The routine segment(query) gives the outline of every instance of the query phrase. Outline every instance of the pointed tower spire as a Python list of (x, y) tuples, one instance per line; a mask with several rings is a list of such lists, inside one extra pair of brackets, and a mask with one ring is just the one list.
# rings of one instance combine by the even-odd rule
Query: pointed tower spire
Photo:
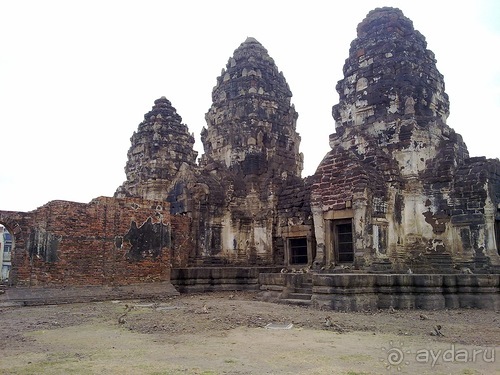
[(193, 150), (194, 138), (188, 131), (188, 129), (168, 99), (161, 97), (155, 101), (151, 111), (144, 115), (144, 121), (139, 124), (138, 129), (131, 137), (131, 146), (127, 154), (128, 158), (125, 168), (127, 179), (118, 189), (114, 196), (138, 196), (149, 199), (164, 199), (168, 186), (183, 164), (194, 166), (196, 162), (197, 152)]
[(444, 79), (437, 69), (434, 54), (429, 50), (424, 36), (414, 29), (412, 21), (403, 15), (402, 11), (396, 8), (386, 7), (372, 10), (358, 26), (357, 37), (351, 44), (349, 56), (344, 65), (344, 77), (337, 85), (337, 90), (340, 96), (340, 102), (332, 108), (337, 129), (347, 126), (367, 125), (377, 122), (389, 122), (399, 118), (413, 116), (419, 124), (424, 125), (432, 119), (444, 124), (449, 114), (449, 101), (445, 90)]
[(260, 175), (264, 174), (275, 175), (288, 174), (300, 176), (302, 168), (302, 156), (299, 152), (300, 137), (296, 131), (296, 122), (298, 115), (290, 101), (292, 94), (285, 79), (266, 50), (256, 39), (249, 37), (237, 48), (219, 77), (212, 93), (213, 104), (206, 115), (207, 128), (202, 131), (202, 140), (205, 152), (203, 159), (203, 165), (218, 165), (246, 175)]

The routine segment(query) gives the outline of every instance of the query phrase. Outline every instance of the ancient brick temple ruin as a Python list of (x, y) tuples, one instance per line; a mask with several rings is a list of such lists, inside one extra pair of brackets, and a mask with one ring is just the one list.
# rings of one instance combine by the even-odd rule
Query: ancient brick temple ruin
[[(205, 151), (198, 162), (193, 137), (168, 98), (157, 99), (132, 136), (125, 170), (127, 179), (117, 190), (114, 198), (99, 198), (86, 206), (69, 203), (62, 218), (55, 202), (29, 213), (0, 212), (0, 220), (17, 233), (13, 273), (15, 283), (38, 281), (88, 283), (88, 277), (74, 278), (86, 261), (80, 253), (93, 250), (93, 241), (99, 241), (102, 263), (95, 265), (96, 282), (106, 284), (166, 280), (172, 266), (177, 278), (214, 278), (212, 270), (226, 268), (235, 280), (247, 269), (305, 269), (317, 275), (341, 273), (401, 275), (406, 274), (459, 274), (463, 272), (495, 276), (493, 286), (498, 298), (498, 276), (500, 268), (500, 161), (479, 157), (470, 158), (462, 137), (446, 124), (450, 108), (443, 77), (436, 68), (436, 61), (424, 38), (398, 8), (376, 8), (357, 27), (357, 38), (352, 42), (337, 89), (340, 98), (332, 112), (337, 127), (330, 137), (330, 148), (313, 176), (302, 178), (303, 155), (299, 151), (300, 137), (296, 130), (297, 113), (291, 101), (292, 94), (286, 80), (262, 44), (249, 37), (235, 50), (216, 82), (201, 139)], [(281, 284), (270, 276), (261, 278), (261, 284)], [(334, 285), (318, 279), (318, 292)]]
[[(291, 227), (307, 222), (307, 227), (301, 228), (301, 236), (312, 236), (312, 223), (305, 182), (300, 178), (303, 158), (299, 151), (300, 138), (296, 131), (297, 114), (290, 102), (291, 92), (283, 76), (263, 46), (253, 38), (248, 38), (233, 54), (212, 92), (213, 103), (206, 116), (207, 124), (201, 135), (205, 151), (198, 166), (195, 162), (196, 154), (193, 150), (193, 138), (166, 97), (158, 99), (133, 136), (126, 170), (127, 180), (116, 192), (115, 197), (140, 197), (170, 202), (170, 215), (186, 215), (192, 218), (191, 237), (194, 243), (188, 259), (188, 265), (236, 264), (241, 265), (263, 265), (284, 264), (286, 235)], [(300, 263), (307, 263), (307, 258), (301, 258)], [(299, 194), (302, 201), (296, 201)]]
[(469, 158), (465, 142), (445, 123), (449, 113), (449, 103), (442, 76), (437, 69), (434, 54), (426, 48), (426, 40), (399, 10), (385, 8), (371, 12), (358, 27), (358, 36), (352, 43), (344, 68), (344, 78), (336, 85), (341, 100), (332, 108), (337, 130), (330, 137), (331, 148), (312, 177), (301, 179), (303, 157), (299, 151), (300, 137), (296, 131), (297, 114), (290, 100), (292, 95), (285, 79), (264, 47), (251, 37), (238, 47), (219, 77), (212, 94), (213, 103), (206, 116), (207, 124), (201, 135), (205, 152), (197, 166), (193, 139), (168, 99), (158, 99), (133, 136), (126, 169), (127, 181), (117, 190), (116, 197), (139, 197), (170, 202), (170, 215), (184, 214), (192, 218), (191, 234), (195, 245), (187, 261), (189, 265), (218, 264), (311, 266), (316, 269), (344, 264), (366, 271), (405, 271), (448, 272), (465, 266), (478, 272), (488, 272), (500, 263), (495, 236), (500, 198), (499, 161), (482, 158)]

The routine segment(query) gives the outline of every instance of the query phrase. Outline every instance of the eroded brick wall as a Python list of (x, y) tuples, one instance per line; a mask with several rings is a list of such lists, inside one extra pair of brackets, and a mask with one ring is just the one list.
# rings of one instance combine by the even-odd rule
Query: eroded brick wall
[(13, 216), (21, 228), (21, 233), (15, 245), (11, 275), (11, 282), (17, 285), (124, 285), (145, 282), (170, 280), (171, 223), (168, 204), (134, 198), (112, 198), (100, 197), (87, 204), (63, 201), (50, 202), (34, 211), (26, 213), (16, 213), (0, 212), (0, 219), (6, 222)]
[(172, 268), (183, 268), (188, 266), (190, 256), (192, 256), (195, 252), (195, 245), (191, 235), (191, 229), (192, 219), (186, 215), (172, 215), (171, 218), (172, 236), (171, 259)]

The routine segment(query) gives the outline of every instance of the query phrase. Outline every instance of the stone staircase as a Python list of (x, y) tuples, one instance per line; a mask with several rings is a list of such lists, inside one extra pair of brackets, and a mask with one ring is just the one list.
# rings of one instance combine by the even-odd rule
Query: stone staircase
[(278, 302), (280, 303), (301, 306), (310, 306), (312, 303), (312, 298), (313, 288), (312, 277), (309, 275), (305, 276), (300, 285), (295, 287), (291, 288), (290, 287), (291, 291), (287, 293), (283, 293), (281, 297)]

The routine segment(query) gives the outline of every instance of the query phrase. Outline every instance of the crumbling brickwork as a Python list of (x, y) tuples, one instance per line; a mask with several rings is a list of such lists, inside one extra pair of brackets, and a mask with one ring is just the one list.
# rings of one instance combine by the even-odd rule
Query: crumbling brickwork
[[(168, 205), (163, 202), (148, 201), (137, 198), (120, 199), (100, 197), (87, 204), (63, 201), (52, 201), (32, 212), (24, 213), (0, 212), (0, 220), (8, 225), (15, 221), (20, 229), (15, 245), (11, 282), (20, 285), (124, 285), (137, 283), (170, 280), (170, 271), (171, 225)], [(182, 227), (182, 220), (176, 218), (176, 227)]]
[(188, 266), (190, 257), (195, 251), (195, 246), (196, 242), (193, 240), (191, 231), (192, 225), (192, 218), (185, 215), (172, 215), (171, 218), (172, 239), (171, 254), (171, 265), (175, 268), (184, 268)]

